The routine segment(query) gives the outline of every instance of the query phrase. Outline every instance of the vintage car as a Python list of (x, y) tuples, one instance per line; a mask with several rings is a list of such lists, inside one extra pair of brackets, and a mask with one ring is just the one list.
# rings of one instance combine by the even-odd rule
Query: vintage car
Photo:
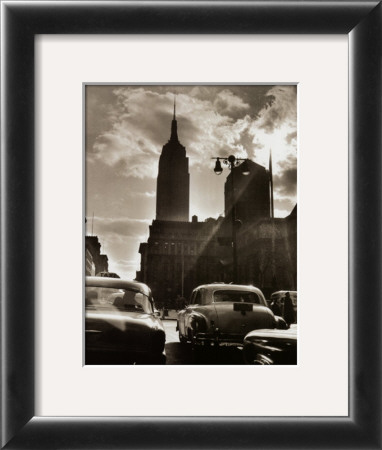
[(193, 290), (190, 299), (190, 304), (184, 309), (178, 313), (177, 326), (181, 343), (190, 343), (196, 346), (201, 345), (243, 345), (243, 339), (249, 331), (261, 328), (286, 328), (286, 323), (282, 318), (275, 316), (268, 306), (261, 290), (252, 286), (216, 283), (199, 286)]
[(289, 329), (283, 330), (268, 329), (254, 330), (247, 334), (244, 339), (243, 356), (245, 363), (259, 365), (297, 365), (297, 324), (292, 324)]
[(295, 310), (296, 312), (297, 310), (297, 291), (293, 291), (281, 290), (271, 294), (270, 301), (271, 306), (273, 303), (278, 301), (281, 305), (283, 305), (283, 301), (285, 296), (287, 292), (289, 292), (292, 303)]
[(154, 304), (151, 292), (147, 285), (142, 283), (115, 278), (99, 277), (86, 277), (85, 298), (85, 364), (116, 363), (149, 364), (165, 363), (165, 332), (158, 313), (154, 308)]

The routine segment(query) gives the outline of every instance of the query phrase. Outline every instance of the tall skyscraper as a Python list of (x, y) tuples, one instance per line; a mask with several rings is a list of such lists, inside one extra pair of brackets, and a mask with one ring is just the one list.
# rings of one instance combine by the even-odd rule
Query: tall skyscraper
[(189, 201), (190, 179), (188, 163), (188, 159), (185, 148), (179, 141), (177, 131), (176, 108), (174, 100), (174, 110), (172, 123), (170, 140), (163, 146), (161, 155), (159, 161), (159, 167), (157, 183), (156, 219), (167, 221), (178, 221), (189, 222)]

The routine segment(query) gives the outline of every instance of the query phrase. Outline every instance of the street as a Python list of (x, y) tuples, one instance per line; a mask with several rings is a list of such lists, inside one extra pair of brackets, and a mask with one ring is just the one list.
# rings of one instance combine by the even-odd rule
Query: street
[(167, 319), (162, 321), (165, 328), (166, 336), (166, 343), (165, 347), (167, 360), (166, 365), (196, 365), (200, 364), (207, 365), (240, 365), (244, 364), (241, 352), (241, 350), (233, 347), (205, 348), (201, 348), (197, 351), (193, 350), (189, 344), (182, 344), (179, 342), (178, 333), (176, 330), (176, 320), (169, 320)]

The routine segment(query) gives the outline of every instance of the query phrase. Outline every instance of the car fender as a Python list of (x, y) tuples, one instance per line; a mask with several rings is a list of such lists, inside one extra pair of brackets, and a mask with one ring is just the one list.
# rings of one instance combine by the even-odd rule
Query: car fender
[(275, 315), (275, 328), (280, 329), (288, 329), (289, 327), (287, 323), (286, 322), (283, 317)]
[(178, 312), (177, 325), (177, 331), (179, 332), (179, 336), (185, 336), (186, 334), (186, 310), (182, 310)]
[(188, 329), (192, 330), (193, 335), (196, 331), (200, 331), (204, 332), (207, 331), (208, 325), (209, 327), (209, 322), (206, 316), (203, 314), (197, 311), (193, 311), (190, 315), (188, 319)]

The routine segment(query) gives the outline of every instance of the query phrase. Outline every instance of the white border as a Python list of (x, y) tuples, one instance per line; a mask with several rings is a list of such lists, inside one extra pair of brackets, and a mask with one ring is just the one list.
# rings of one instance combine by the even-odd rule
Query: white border
[[(348, 241), (347, 237), (348, 211), (348, 122), (348, 45), (346, 36), (141, 36), (52, 36), (36, 37), (36, 101), (37, 236), (36, 375), (36, 415), (68, 416), (143, 416), (147, 415), (258, 416), (348, 416)], [(299, 367), (172, 366), (157, 367), (82, 367), (82, 244), (83, 222), (82, 175), (83, 171), (82, 82), (161, 83), (182, 82), (299, 83), (298, 225), (299, 239)]]

